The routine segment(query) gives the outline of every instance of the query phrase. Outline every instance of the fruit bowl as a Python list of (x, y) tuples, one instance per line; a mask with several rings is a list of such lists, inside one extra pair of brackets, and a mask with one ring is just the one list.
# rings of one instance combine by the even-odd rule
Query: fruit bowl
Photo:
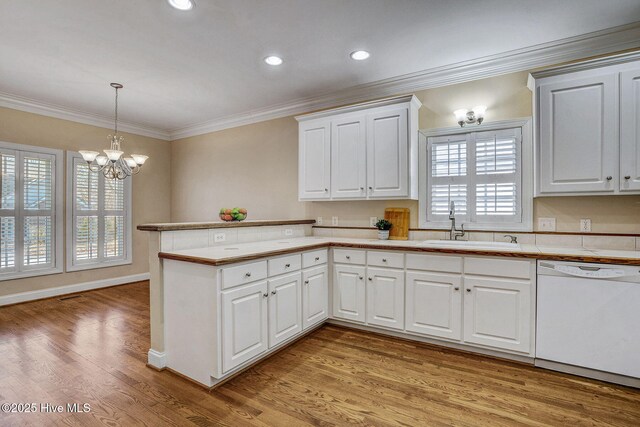
[(219, 214), (221, 220), (228, 222), (238, 221), (242, 221), (246, 219), (247, 215), (247, 210), (243, 208), (221, 208)]

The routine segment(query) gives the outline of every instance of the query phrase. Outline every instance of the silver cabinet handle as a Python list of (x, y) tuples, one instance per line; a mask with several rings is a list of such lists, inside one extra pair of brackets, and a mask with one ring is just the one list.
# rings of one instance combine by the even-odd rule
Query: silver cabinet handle
[(612, 180), (612, 176), (607, 176), (606, 179), (607, 181), (611, 181)]
[(469, 289), (468, 287), (466, 290), (467, 293), (470, 293), (471, 291), (470, 287)]
[(315, 261), (319, 261), (320, 259), (320, 257), (315, 257)]
[(290, 265), (288, 262), (286, 265), (285, 263), (285, 268), (289, 268), (290, 266)]
[(269, 294), (268, 293), (264, 293), (263, 296), (265, 298), (267, 298)]
[(276, 295), (277, 293), (276, 289), (275, 291), (274, 289), (271, 293), (272, 295)]
[(304, 283), (305, 284), (309, 284), (309, 280), (305, 280)]
[(244, 275), (247, 277), (251, 277), (251, 273), (249, 272), (248, 272)]
[(459, 291), (459, 287), (454, 287), (455, 292), (456, 291)]
[(626, 180), (628, 180), (632, 177), (630, 175), (626, 175), (624, 178)]

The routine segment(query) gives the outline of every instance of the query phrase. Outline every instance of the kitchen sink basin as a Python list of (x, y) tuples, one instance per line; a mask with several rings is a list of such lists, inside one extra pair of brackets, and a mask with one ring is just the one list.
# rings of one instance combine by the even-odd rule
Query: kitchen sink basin
[(520, 250), (520, 245), (517, 243), (482, 241), (473, 241), (451, 240), (427, 240), (418, 244), (418, 246), (427, 247), (455, 248), (460, 249), (485, 249)]

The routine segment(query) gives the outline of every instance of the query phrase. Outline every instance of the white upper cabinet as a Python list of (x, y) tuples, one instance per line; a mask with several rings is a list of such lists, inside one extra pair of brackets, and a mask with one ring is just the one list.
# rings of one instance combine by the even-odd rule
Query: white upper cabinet
[(408, 109), (404, 107), (371, 113), (367, 117), (367, 165), (368, 197), (375, 198), (408, 197), (409, 173), (409, 144), (407, 144), (408, 118)]
[(637, 60), (638, 54), (627, 54), (565, 66), (532, 74), (535, 80), (536, 142), (536, 196), (573, 195), (601, 195), (640, 192), (640, 123), (640, 67)]
[(299, 127), (299, 199), (304, 200), (315, 200), (330, 199), (330, 195), (329, 190), (331, 178), (330, 173), (330, 155), (331, 151), (330, 146), (331, 141), (330, 136), (330, 122), (325, 120), (301, 123)]
[(620, 75), (621, 94), (620, 139), (620, 191), (626, 192), (631, 191), (640, 191), (640, 67), (635, 69), (623, 72)]
[(299, 122), (299, 200), (418, 199), (418, 113), (421, 103), (415, 96), (410, 95), (314, 113), (296, 118)]
[(365, 117), (360, 115), (334, 120), (331, 124), (331, 198), (359, 198), (364, 197), (367, 178), (366, 164), (366, 140)]

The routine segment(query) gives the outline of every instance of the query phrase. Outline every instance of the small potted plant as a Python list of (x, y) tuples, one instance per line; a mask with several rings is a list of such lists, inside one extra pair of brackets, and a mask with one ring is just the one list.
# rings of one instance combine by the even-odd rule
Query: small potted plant
[(385, 219), (379, 219), (375, 224), (375, 226), (378, 230), (378, 238), (381, 240), (388, 240), (389, 238), (389, 231), (392, 227), (392, 223)]

